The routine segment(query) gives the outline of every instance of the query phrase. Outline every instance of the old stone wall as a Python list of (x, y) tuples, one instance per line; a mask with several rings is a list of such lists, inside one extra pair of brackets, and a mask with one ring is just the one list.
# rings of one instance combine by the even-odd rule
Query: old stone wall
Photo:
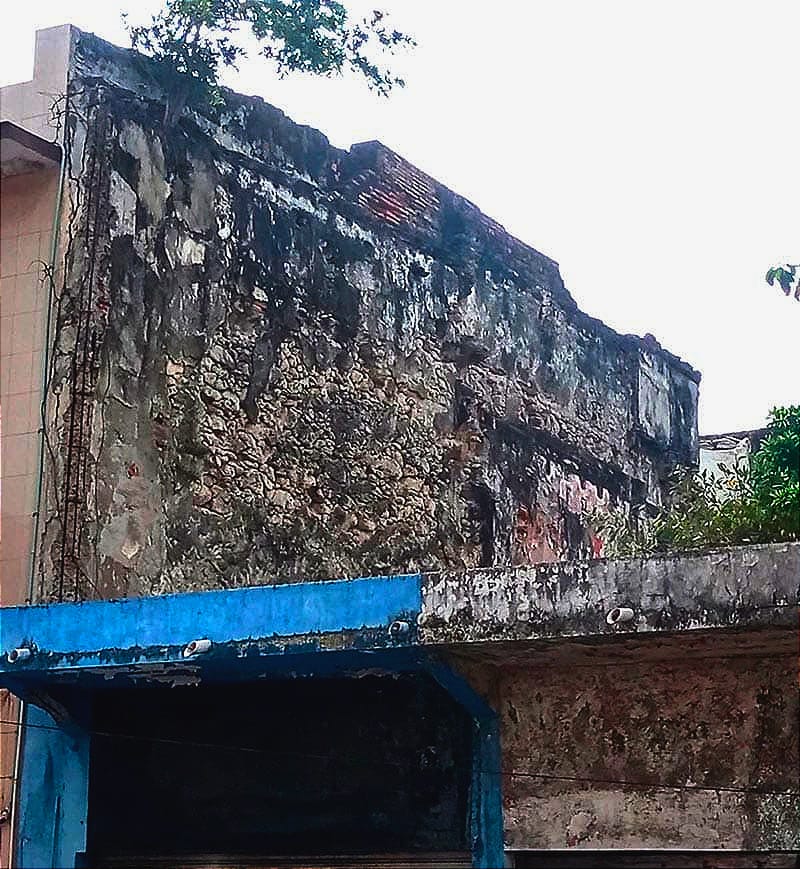
[[(499, 670), (505, 778), (506, 834), (510, 848), (669, 848), (790, 849), (800, 847), (800, 758), (798, 754), (798, 694), (796, 684), (796, 657), (629, 663), (615, 666), (532, 669)], [(551, 778), (528, 776), (525, 772), (555, 776)]]
[(319, 132), (295, 124), (261, 100), (229, 93), (217, 114), (191, 106), (167, 125), (163, 88), (148, 62), (85, 34), (75, 36), (67, 142), (70, 156), (69, 254), (58, 306), (52, 377), (50, 447), (43, 589), (48, 598), (112, 596), (286, 580), (545, 561), (600, 552), (585, 519), (594, 509), (620, 509), (660, 499), (663, 479), (674, 466), (696, 462), (697, 373), (649, 339), (619, 335), (578, 310), (550, 259), (518, 242), (474, 207), (376, 142), (339, 152)]

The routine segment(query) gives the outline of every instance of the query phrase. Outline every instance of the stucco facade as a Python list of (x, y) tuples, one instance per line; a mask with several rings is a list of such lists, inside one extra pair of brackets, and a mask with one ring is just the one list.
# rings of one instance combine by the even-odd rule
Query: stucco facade
[(745, 655), (704, 649), (706, 657), (688, 642), (694, 654), (689, 659), (637, 661), (635, 656), (607, 664), (576, 666), (568, 661), (545, 667), (504, 666), (497, 671), (504, 763), (508, 771), (504, 790), (506, 843), (510, 849), (562, 849), (566, 848), (786, 850), (800, 847), (800, 804), (798, 800), (798, 692), (791, 690), (797, 675), (797, 654), (788, 643)]
[[(715, 849), (764, 851), (800, 848), (800, 695), (798, 691), (797, 597), (800, 580), (800, 544), (780, 544), (707, 553), (427, 576), (419, 621), (422, 642), (443, 648), (499, 712), (504, 774), (505, 840), (509, 849)], [(631, 610), (631, 620), (609, 627), (606, 615), (622, 606)]]

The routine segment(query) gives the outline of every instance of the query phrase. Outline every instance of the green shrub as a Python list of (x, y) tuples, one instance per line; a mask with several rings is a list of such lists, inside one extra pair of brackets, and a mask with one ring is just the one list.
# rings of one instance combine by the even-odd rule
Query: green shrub
[(721, 479), (706, 472), (683, 471), (672, 479), (666, 504), (654, 517), (624, 516), (617, 514), (596, 515), (593, 519), (595, 531), (604, 543), (604, 556), (621, 557), (666, 552), (784, 541), (800, 539), (800, 405), (776, 409), (771, 412), (767, 433), (755, 453), (731, 467), (720, 464)]

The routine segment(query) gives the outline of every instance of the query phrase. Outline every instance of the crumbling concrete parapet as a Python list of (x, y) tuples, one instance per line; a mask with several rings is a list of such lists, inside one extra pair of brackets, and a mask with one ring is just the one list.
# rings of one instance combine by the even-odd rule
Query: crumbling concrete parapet
[[(435, 573), (425, 576), (419, 634), (424, 643), (444, 644), (529, 639), (587, 638), (609, 636), (622, 632), (639, 633), (767, 626), (796, 626), (800, 569), (800, 543), (783, 543), (645, 558), (562, 563), (472, 571)], [(612, 617), (617, 608), (631, 609), (630, 619), (617, 620)]]

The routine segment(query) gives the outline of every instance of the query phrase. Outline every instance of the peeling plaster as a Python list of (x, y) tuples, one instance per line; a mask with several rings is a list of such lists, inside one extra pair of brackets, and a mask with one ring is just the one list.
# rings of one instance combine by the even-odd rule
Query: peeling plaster
[[(78, 243), (92, 237), (93, 263), (80, 256), (72, 264), (55, 340), (53, 383), (63, 394), (51, 422), (56, 470), (48, 481), (43, 597), (155, 594), (171, 591), (339, 576), (529, 563), (598, 555), (603, 544), (588, 529), (586, 515), (596, 509), (627, 511), (635, 504), (660, 501), (662, 481), (674, 467), (696, 462), (696, 372), (651, 340), (619, 335), (577, 309), (551, 259), (521, 244), (473, 206), (376, 142), (341, 151), (262, 101), (229, 93), (216, 119), (193, 107), (167, 130), (157, 80), (144, 79), (129, 55), (87, 34), (78, 34), (73, 79), (75, 114), (89, 125), (75, 131), (72, 163), (87, 166), (98, 155), (93, 211), (74, 214)], [(81, 326), (77, 297), (90, 268), (95, 292), (108, 296), (107, 318)], [(65, 536), (75, 564), (56, 581), (62, 549), (57, 513), (68, 496), (76, 517)], [(132, 465), (149, 485), (146, 503), (120, 489)], [(76, 445), (69, 401), (93, 405)], [(74, 368), (89, 368), (90, 398), (72, 380)], [(125, 516), (143, 510), (131, 527)]]
[[(602, 560), (456, 573), (436, 573), (425, 576), (419, 622), (423, 643), (453, 643), (556, 637), (695, 630), (722, 627), (740, 628), (772, 624), (794, 626), (800, 579), (800, 543), (789, 543), (747, 547), (707, 553), (694, 553), (638, 559)], [(606, 623), (606, 614), (619, 605), (634, 609), (634, 621), (613, 627)]]
[[(717, 661), (629, 662), (624, 666), (568, 668), (506, 667), (495, 673), (495, 694), (500, 712), (504, 770), (505, 830), (507, 846), (524, 848), (745, 849), (800, 848), (800, 774), (796, 662), (791, 657)], [(597, 781), (562, 781), (511, 775), (514, 770), (568, 777), (583, 776)], [(728, 791), (724, 788), (792, 792), (787, 796)], [(630, 788), (610, 783), (619, 780), (638, 783)]]

